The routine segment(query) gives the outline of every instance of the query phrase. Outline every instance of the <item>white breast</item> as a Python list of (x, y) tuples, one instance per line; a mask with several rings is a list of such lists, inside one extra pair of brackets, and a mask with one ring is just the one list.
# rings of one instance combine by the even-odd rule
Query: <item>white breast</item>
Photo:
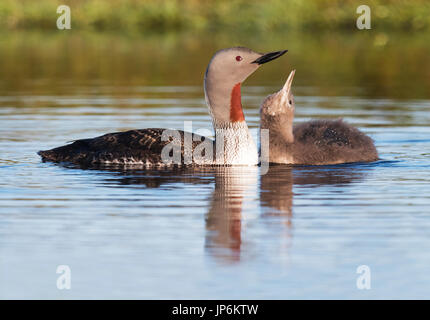
[(221, 165), (240, 165), (251, 166), (258, 165), (258, 153), (256, 145), (245, 122), (238, 122), (234, 123), (230, 123), (227, 127), (222, 128), (217, 127), (214, 123), (216, 138), (216, 164)]

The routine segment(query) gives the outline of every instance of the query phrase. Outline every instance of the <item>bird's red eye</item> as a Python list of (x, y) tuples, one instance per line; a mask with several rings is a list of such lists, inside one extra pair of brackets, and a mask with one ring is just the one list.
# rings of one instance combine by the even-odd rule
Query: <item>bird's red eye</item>
[(238, 61), (242, 61), (244, 59), (240, 56), (236, 56), (236, 60)]

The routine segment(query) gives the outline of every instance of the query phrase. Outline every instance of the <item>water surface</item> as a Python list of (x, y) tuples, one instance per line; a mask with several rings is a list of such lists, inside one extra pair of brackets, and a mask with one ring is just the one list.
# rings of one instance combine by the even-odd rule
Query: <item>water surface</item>
[[(430, 175), (430, 97), (428, 93), (428, 64), (402, 56), (402, 45), (373, 48), (367, 56), (360, 55), (361, 47), (345, 38), (331, 39), (336, 48), (322, 53), (320, 59), (313, 54), (320, 44), (314, 37), (305, 46), (283, 37), (267, 47), (282, 47), (288, 41), (298, 50), (279, 63), (258, 71), (242, 88), (246, 119), (255, 135), (258, 127), (258, 107), (263, 98), (279, 88), (292, 68), (296, 68), (296, 121), (340, 117), (360, 128), (375, 140), (381, 159), (376, 163), (313, 167), (272, 166), (267, 174), (260, 176), (260, 168), (203, 168), (167, 170), (84, 169), (42, 162), (35, 152), (63, 144), (71, 140), (96, 136), (109, 132), (148, 127), (183, 128), (183, 121), (192, 121), (194, 129), (211, 127), (201, 85), (203, 72), (212, 50), (232, 42), (222, 38), (210, 47), (200, 47), (190, 38), (126, 39), (118, 36), (63, 39), (47, 35), (45, 47), (41, 46), (39, 35), (27, 34), (3, 39), (0, 113), (0, 298), (235, 298), (239, 299), (342, 298), (427, 298), (430, 281)], [(57, 265), (69, 265), (72, 272), (72, 290), (57, 290)], [(356, 268), (365, 264), (371, 268), (371, 290), (358, 290)], [(402, 87), (398, 59), (409, 62), (407, 83)], [(416, 58), (428, 51), (428, 47), (409, 42)], [(310, 68), (324, 59), (333, 65), (336, 59), (342, 67)], [(353, 64), (352, 55), (373, 65)]]

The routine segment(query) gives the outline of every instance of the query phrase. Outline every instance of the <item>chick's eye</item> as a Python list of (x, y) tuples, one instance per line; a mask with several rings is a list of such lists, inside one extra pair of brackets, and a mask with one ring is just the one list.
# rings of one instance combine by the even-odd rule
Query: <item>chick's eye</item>
[(292, 104), (292, 100), (289, 100), (289, 104), (291, 105)]
[(244, 59), (240, 56), (236, 56), (236, 61), (241, 61)]

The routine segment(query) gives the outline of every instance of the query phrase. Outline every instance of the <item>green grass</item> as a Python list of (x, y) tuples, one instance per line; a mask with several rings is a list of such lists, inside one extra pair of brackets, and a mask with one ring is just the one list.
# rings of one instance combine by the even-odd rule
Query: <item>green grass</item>
[(209, 1), (187, 0), (40, 0), (1, 0), (0, 5), (0, 28), (4, 30), (29, 29), (56, 29), (57, 6), (61, 4), (70, 5), (72, 14), (72, 29), (85, 30), (110, 31), (157, 32), (192, 30), (197, 32), (204, 31), (221, 30), (231, 32), (281, 32), (288, 30), (322, 31), (327, 30), (354, 30), (357, 16), (356, 9), (361, 4), (367, 4), (372, 10), (372, 29), (406, 31), (430, 31), (430, 0), (370, 0), (362, 1), (342, 0), (227, 0)]

